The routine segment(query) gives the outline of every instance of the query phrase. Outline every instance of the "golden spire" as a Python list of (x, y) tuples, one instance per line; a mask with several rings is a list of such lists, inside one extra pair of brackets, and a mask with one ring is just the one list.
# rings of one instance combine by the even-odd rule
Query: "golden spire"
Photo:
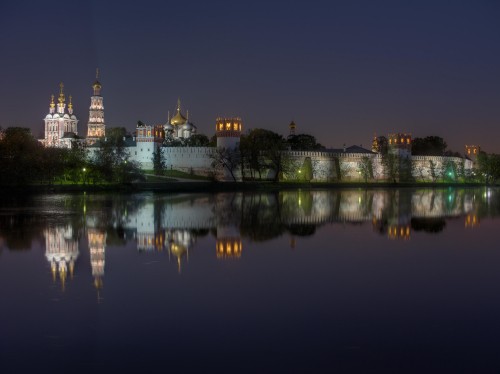
[(63, 91), (64, 87), (64, 85), (62, 81), (59, 86), (60, 86), (60, 91), (58, 101), (61, 105), (62, 104), (65, 102), (65, 96)]
[(187, 110), (186, 113), (186, 119), (189, 120), (189, 110)]
[(181, 107), (181, 103), (180, 98), (178, 98), (177, 105), (177, 112), (180, 112)]
[(53, 93), (51, 96), (50, 108), (55, 108), (54, 97)]
[(69, 95), (69, 100), (68, 109), (70, 109), (70, 111), (73, 107), (72, 101), (72, 97), (73, 96)]

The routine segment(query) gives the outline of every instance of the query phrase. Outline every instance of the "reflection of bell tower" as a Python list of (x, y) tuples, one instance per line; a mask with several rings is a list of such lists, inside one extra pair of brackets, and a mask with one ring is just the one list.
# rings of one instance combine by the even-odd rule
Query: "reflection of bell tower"
[(54, 282), (59, 278), (63, 291), (65, 288), (65, 283), (69, 271), (71, 279), (73, 276), (75, 263), (79, 254), (78, 247), (78, 240), (73, 238), (73, 231), (71, 225), (60, 227), (50, 228), (44, 229), (44, 234), (46, 242), (46, 257), (50, 264)]
[(217, 259), (237, 258), (241, 258), (242, 248), (242, 243), (239, 230), (235, 227), (223, 226), (217, 226), (216, 253)]
[(105, 257), (106, 233), (103, 231), (95, 229), (88, 229), (88, 238), (90, 254), (90, 259), (92, 271), (92, 275), (94, 278), (94, 285), (98, 291), (101, 289), (103, 285), (102, 279), (104, 275)]

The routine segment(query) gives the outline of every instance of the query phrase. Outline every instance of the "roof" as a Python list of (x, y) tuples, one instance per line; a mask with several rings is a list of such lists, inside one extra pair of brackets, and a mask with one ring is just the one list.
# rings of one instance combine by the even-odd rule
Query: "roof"
[(325, 150), (326, 152), (333, 153), (349, 153), (368, 154), (375, 154), (375, 153), (371, 151), (360, 146), (355, 145), (351, 145), (353, 146), (346, 147), (344, 151), (344, 148), (336, 149), (329, 149)]

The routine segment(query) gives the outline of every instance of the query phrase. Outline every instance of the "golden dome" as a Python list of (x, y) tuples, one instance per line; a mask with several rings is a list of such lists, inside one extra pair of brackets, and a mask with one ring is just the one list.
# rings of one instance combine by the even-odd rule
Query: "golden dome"
[(187, 118), (182, 115), (181, 110), (180, 112), (181, 106), (180, 99), (178, 99), (176, 113), (170, 120), (170, 124), (174, 126), (179, 126), (183, 125), (187, 122)]
[(179, 126), (185, 124), (187, 120), (181, 113), (179, 110), (178, 110), (176, 114), (172, 118), (171, 117), (170, 124), (174, 126)]

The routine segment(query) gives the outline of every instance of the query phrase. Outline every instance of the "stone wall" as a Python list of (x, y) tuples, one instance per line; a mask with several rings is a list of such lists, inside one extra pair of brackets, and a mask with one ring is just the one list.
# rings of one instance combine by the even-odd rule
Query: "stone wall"
[(215, 149), (211, 147), (162, 147), (166, 168), (170, 170), (171, 169), (178, 170), (199, 175), (208, 175), (213, 170), (210, 155)]

